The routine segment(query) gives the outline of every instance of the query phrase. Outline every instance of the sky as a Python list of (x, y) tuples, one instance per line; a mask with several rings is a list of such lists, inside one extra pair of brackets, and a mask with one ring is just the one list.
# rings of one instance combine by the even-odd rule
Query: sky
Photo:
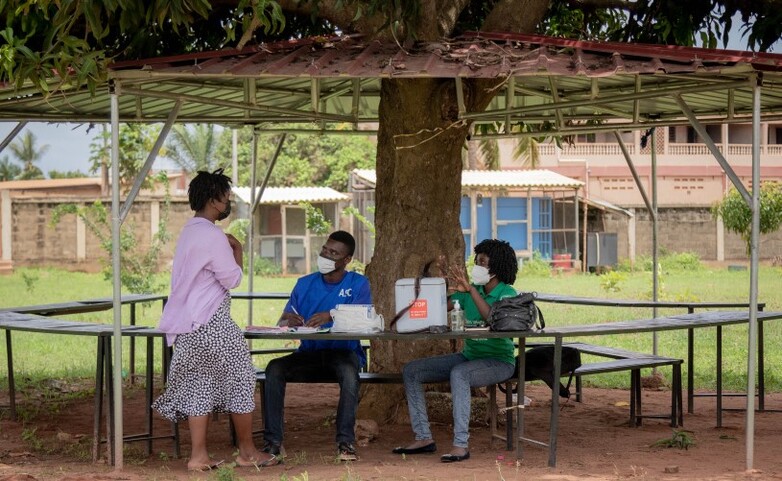
[[(37, 146), (50, 145), (48, 150), (38, 165), (46, 176), (50, 170), (69, 171), (78, 170), (89, 175), (90, 161), (90, 144), (95, 136), (99, 134), (101, 127), (96, 127), (88, 132), (88, 124), (58, 124), (36, 123), (27, 123), (25, 130), (30, 129), (37, 138)], [(729, 49), (738, 50), (746, 50), (746, 41), (742, 38), (739, 28), (741, 23), (740, 18), (736, 18), (733, 23), (734, 27), (730, 33)], [(0, 122), (0, 142), (15, 127), (16, 123)], [(171, 168), (171, 163), (162, 158), (156, 160), (153, 169), (162, 169)], [(782, 52), (782, 40), (776, 43), (771, 51), (777, 53)], [(7, 147), (0, 155), (0, 160), (5, 156), (16, 161)], [(23, 135), (24, 130), (17, 137)]]

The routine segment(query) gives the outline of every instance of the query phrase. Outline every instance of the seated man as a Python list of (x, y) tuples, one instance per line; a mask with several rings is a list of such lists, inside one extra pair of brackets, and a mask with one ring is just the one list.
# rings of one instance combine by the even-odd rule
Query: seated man
[[(279, 463), (284, 456), (283, 446), (284, 400), (287, 382), (327, 382), (335, 380), (341, 388), (336, 420), (338, 453), (338, 460), (348, 461), (357, 460), (354, 427), (359, 398), (359, 370), (367, 361), (359, 341), (319, 340), (303, 339), (296, 352), (270, 361), (267, 366), (264, 393), (265, 409), (264, 414), (264, 451), (274, 456)], [(329, 236), (318, 257), (318, 272), (307, 275), (298, 280), (278, 322), (279, 326), (329, 327), (333, 321), (329, 311), (338, 304), (372, 304), (368, 279), (359, 273), (345, 271), (346, 267), (351, 261), (355, 248), (355, 241), (352, 235), (344, 231), (336, 231)]]

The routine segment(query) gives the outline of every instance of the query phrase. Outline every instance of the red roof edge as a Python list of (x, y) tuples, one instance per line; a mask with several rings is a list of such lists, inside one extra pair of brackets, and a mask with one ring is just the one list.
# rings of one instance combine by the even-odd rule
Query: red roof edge
[(690, 60), (694, 57), (706, 60), (730, 62), (758, 62), (778, 64), (782, 64), (782, 55), (771, 53), (689, 47), (670, 45), (577, 40), (538, 35), (517, 33), (485, 32), (466, 32), (464, 36), (468, 38), (474, 37), (495, 40), (508, 40), (563, 47), (580, 48), (586, 50), (609, 52), (619, 52), (623, 54), (636, 54), (645, 56), (656, 57), (676, 58)]

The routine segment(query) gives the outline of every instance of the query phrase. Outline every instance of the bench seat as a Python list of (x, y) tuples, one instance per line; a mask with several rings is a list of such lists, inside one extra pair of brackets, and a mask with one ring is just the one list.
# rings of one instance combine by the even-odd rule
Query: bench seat
[[(568, 343), (564, 346), (577, 348), (581, 353), (610, 358), (612, 360), (585, 363), (573, 371), (561, 373), (562, 377), (568, 377), (572, 374), (576, 379), (576, 402), (582, 402), (582, 385), (581, 378), (586, 375), (625, 371), (631, 371), (629, 426), (641, 426), (643, 418), (656, 418), (669, 419), (672, 427), (683, 426), (682, 386), (681, 367), (683, 360), (630, 351), (603, 346), (580, 343)], [(641, 369), (661, 367), (672, 367), (671, 408), (670, 413), (643, 415), (642, 410), (642, 402)], [(505, 381), (505, 392), (506, 436), (498, 434), (497, 423), (498, 408), (496, 400), (496, 385), (489, 386), (491, 439), (492, 445), (495, 439), (506, 441), (507, 450), (513, 449), (512, 437), (513, 413), (512, 386), (516, 380), (509, 379)]]

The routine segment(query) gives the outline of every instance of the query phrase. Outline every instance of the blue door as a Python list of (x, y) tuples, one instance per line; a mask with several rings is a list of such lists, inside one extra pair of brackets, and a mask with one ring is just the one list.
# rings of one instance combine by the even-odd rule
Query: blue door
[(514, 250), (526, 250), (528, 239), (527, 226), (528, 222), (527, 215), (527, 198), (517, 197), (499, 197), (497, 200), (497, 212), (496, 216), (497, 224), (497, 237), (510, 243)]
[(532, 198), (532, 231), (533, 251), (538, 251), (544, 259), (551, 259), (552, 253), (552, 235), (551, 231), (552, 221), (552, 202), (550, 198)]
[[(493, 237), (492, 230), (492, 212), (491, 199), (487, 197), (477, 202), (477, 227), (475, 245), (485, 239), (490, 239)], [(473, 252), (471, 248), (470, 253)]]

